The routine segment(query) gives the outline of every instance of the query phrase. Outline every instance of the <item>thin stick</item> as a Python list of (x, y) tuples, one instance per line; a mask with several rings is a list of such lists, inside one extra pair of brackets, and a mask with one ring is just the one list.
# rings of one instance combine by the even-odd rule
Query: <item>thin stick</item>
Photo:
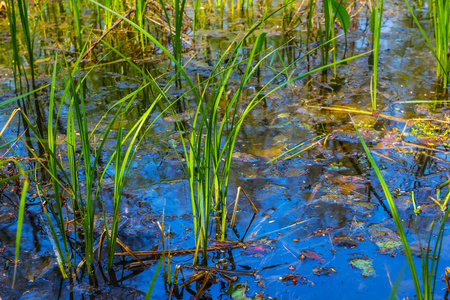
[[(165, 210), (163, 207), (162, 220), (160, 228), (162, 236), (162, 248), (163, 252), (166, 252), (165, 245), (165, 235), (164, 224), (165, 214)], [(164, 277), (167, 278), (166, 266), (166, 262), (164, 258), (163, 261), (163, 269)], [(165, 203), (164, 204), (165, 206)]]
[(247, 194), (243, 188), (241, 188), (244, 194), (252, 207), (252, 208), (254, 212), (254, 213), (258, 213), (258, 211), (259, 211), (251, 200), (249, 196)]
[[(158, 256), (163, 255), (163, 253), (168, 256), (168, 253), (163, 251), (137, 251), (132, 253), (136, 256)], [(217, 247), (209, 247), (208, 246), (207, 251), (218, 251), (228, 249), (242, 248), (246, 246), (246, 244), (242, 243), (241, 244), (229, 245)], [(198, 252), (198, 249), (184, 249), (180, 250), (172, 250), (170, 255), (181, 255)], [(127, 256), (132, 255), (128, 252), (119, 252), (114, 254), (116, 255), (114, 256)]]
[(198, 299), (201, 294), (203, 291), (205, 287), (208, 282), (208, 281), (211, 276), (211, 272), (207, 272), (205, 277), (201, 286), (194, 297), (196, 299)]
[(290, 225), (287, 226), (270, 232), (265, 233), (265, 235), (268, 235), (274, 233), (278, 232), (277, 233), (281, 231), (292, 227), (295, 226), (302, 224), (306, 222), (308, 222), (316, 218), (311, 218), (304, 220), (295, 222)]
[(117, 239), (117, 243), (127, 251), (127, 253), (137, 260), (142, 265), (147, 268), (148, 268), (146, 264), (134, 254), (134, 252), (129, 249), (118, 237)]
[(214, 273), (218, 273), (234, 275), (236, 275), (255, 276), (259, 270), (250, 271), (232, 270), (226, 270), (215, 267), (201, 266), (187, 264), (183, 264), (181, 268), (191, 268), (197, 271), (209, 271)]
[(331, 247), (331, 251), (333, 254), (333, 256), (335, 256), (336, 250), (334, 247), (332, 239), (330, 232), (328, 232), (328, 235)]
[(308, 200), (307, 205), (309, 205), (313, 202), (312, 201), (315, 196), (321, 185), (321, 184), (320, 180), (314, 187), (312, 192)]
[(450, 154), (450, 151), (446, 151), (435, 148), (425, 146), (418, 144), (405, 141), (402, 140), (401, 143), (403, 144), (400, 146), (404, 147), (405, 145), (420, 148), (425, 149), (427, 150), (439, 152), (448, 155), (446, 154)]
[(232, 218), (230, 226), (233, 227), (235, 226), (235, 219), (237, 211), (237, 209), (239, 198), (241, 187), (238, 187), (237, 191), (236, 200), (235, 198), (235, 203), (233, 211)]
[(101, 249), (103, 246), (104, 241), (106, 236), (106, 230), (105, 228), (101, 234), (99, 241), (98, 254), (98, 261), (100, 264), (101, 260)]
[(131, 13), (135, 12), (135, 7), (133, 7), (125, 13), (125, 15), (114, 23), (113, 23), (111, 27), (105, 31), (104, 32), (97, 41), (93, 43), (91, 47), (85, 52), (81, 58), (81, 60), (84, 60), (87, 55), (91, 52), (102, 39), (118, 25), (125, 19), (123, 18), (128, 18)]
[(233, 211), (232, 218), (230, 226), (233, 227), (235, 226), (235, 221), (237, 210), (238, 203), (241, 189), (248, 201), (252, 207), (252, 208), (255, 214), (256, 212), (257, 214), (258, 210), (245, 191), (242, 187), (238, 187), (237, 192), (237, 194)]
[[(346, 107), (333, 107), (329, 106), (331, 107), (316, 107), (322, 109), (323, 109), (336, 111), (346, 113), (352, 113), (368, 115), (373, 115), (373, 112), (366, 111), (352, 108)], [(379, 116), (388, 119), (398, 121), (406, 122), (407, 120), (403, 118), (391, 116), (390, 115), (382, 114), (380, 112)]]

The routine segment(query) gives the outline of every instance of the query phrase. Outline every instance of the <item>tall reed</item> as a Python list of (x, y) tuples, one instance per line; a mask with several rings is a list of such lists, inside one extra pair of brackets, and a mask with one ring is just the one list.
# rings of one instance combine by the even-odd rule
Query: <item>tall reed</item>
[[(326, 43), (324, 47), (321, 48), (322, 58), (322, 65), (328, 64), (329, 60), (329, 53), (332, 52), (332, 58), (333, 62), (336, 61), (336, 45), (334, 37), (335, 37), (334, 22), (333, 12), (332, 5), (332, 0), (323, 0), (322, 5), (323, 3), (324, 23), (324, 32), (323, 34), (321, 28), (321, 23), (319, 23), (319, 30), (320, 38), (322, 43), (332, 41), (332, 43)], [(337, 71), (334, 67), (334, 73)]]
[(28, 58), (28, 63), (30, 68), (30, 72), (32, 83), (33, 90), (35, 87), (35, 81), (34, 60), (34, 55), (33, 51), (34, 47), (34, 31), (33, 34), (30, 30), (29, 18), (28, 13), (28, 0), (18, 0), (17, 5), (22, 26), (23, 34), (24, 39), (27, 50)]
[[(144, 26), (144, 20), (145, 20), (144, 16), (146, 12), (146, 0), (136, 0), (136, 10), (135, 14), (137, 22), (138, 25), (143, 28)], [(145, 50), (145, 41), (142, 33), (139, 33), (139, 35), (141, 42), (142, 51), (144, 52)]]
[(316, 5), (316, 0), (309, 0), (309, 2), (307, 10), (307, 46), (309, 46), (310, 38), (313, 27), (313, 23)]
[(19, 54), (20, 50), (18, 41), (19, 41), (17, 30), (16, 6), (13, 0), (6, 0), (6, 9), (8, 17), (10, 33), (11, 38), (12, 60), (12, 64), (14, 79), (14, 88), (18, 93), (22, 92), (22, 68), (21, 59)]
[[(222, 240), (226, 237), (226, 227), (228, 186), (234, 148), (241, 127), (247, 115), (262, 101), (268, 96), (282, 87), (315, 71), (322, 70), (340, 62), (323, 66), (295, 77), (291, 77), (282, 84), (272, 89), (268, 89), (270, 85), (278, 76), (282, 76), (304, 56), (293, 62), (278, 73), (261, 88), (255, 96), (242, 103), (242, 92), (263, 62), (270, 59), (279, 49), (274, 49), (265, 53), (261, 53), (266, 33), (259, 32), (250, 52), (245, 59), (240, 58), (241, 49), (250, 35), (263, 23), (263, 21), (254, 26), (248, 33), (219, 59), (209, 78), (199, 86), (201, 98), (197, 98), (197, 110), (190, 113), (189, 131), (182, 122), (177, 121), (184, 153), (186, 160), (186, 172), (189, 183), (195, 234), (197, 247), (201, 246), (205, 258), (206, 256), (207, 242), (209, 238), (210, 219), (212, 213), (216, 213), (218, 231)], [(239, 65), (246, 66), (235, 91), (227, 96), (225, 92), (231, 75)], [(222, 67), (225, 57), (229, 58), (228, 62)], [(176, 120), (179, 120), (176, 112), (172, 110)], [(319, 48), (315, 48), (305, 55), (308, 55)], [(197, 262), (196, 255), (193, 263)]]
[(431, 0), (432, 3), (431, 8), (431, 13), (433, 17), (434, 32), (436, 49), (437, 63), (437, 67), (436, 76), (440, 78), (443, 86), (446, 87), (448, 83), (448, 76), (450, 68), (450, 61), (448, 55), (449, 48), (450, 28), (450, 0)]
[[(179, 73), (186, 83), (185, 92), (182, 96), (174, 101), (169, 101), (165, 93), (165, 89), (153, 78), (141, 70), (132, 62), (111, 46), (111, 50), (118, 54), (140, 72), (144, 77), (158, 92), (157, 99), (164, 99), (168, 104), (166, 110), (189, 93), (196, 102), (196, 109), (191, 115), (191, 127), (189, 133), (175, 113), (175, 115), (180, 133), (181, 141), (186, 159), (186, 170), (189, 183), (197, 245), (202, 244), (204, 254), (206, 250), (210, 221), (210, 215), (213, 210), (220, 214), (218, 223), (221, 231), (221, 238), (225, 238), (226, 228), (226, 204), (229, 175), (234, 147), (240, 129), (246, 116), (259, 102), (283, 85), (278, 86), (265, 95), (260, 95), (278, 75), (268, 82), (260, 92), (247, 103), (239, 114), (237, 109), (244, 88), (264, 60), (272, 56), (275, 50), (270, 51), (261, 58), (259, 56), (264, 43), (265, 33), (260, 32), (248, 56), (244, 58), (241, 54), (246, 40), (258, 30), (263, 22), (277, 11), (269, 15), (250, 29), (242, 39), (235, 43), (222, 56), (214, 67), (210, 76), (203, 83), (195, 84), (186, 72), (180, 62), (179, 52), (174, 50), (174, 55), (154, 37), (142, 27), (94, 0), (90, 1), (108, 12), (121, 18), (136, 29), (163, 51), (176, 67), (176, 78)], [(233, 73), (239, 65), (246, 66), (236, 91), (228, 98), (226, 94), (226, 88)], [(92, 170), (97, 169), (89, 167), (86, 163), (90, 154), (88, 150), (84, 150), (82, 155), (88, 175), (93, 176)], [(85, 117), (82, 104), (80, 112), (73, 104), (78, 124), (83, 124)], [(310, 74), (314, 70), (290, 79), (288, 83)], [(111, 231), (110, 240), (115, 243), (114, 237), (115, 233)], [(124, 168), (115, 169), (120, 174), (124, 174)], [(117, 168), (118, 163), (122, 158), (115, 156)], [(336, 63), (318, 68), (317, 70), (332, 66)], [(82, 94), (77, 103), (83, 103)], [(183, 7), (183, 2), (179, 2), (179, 7)], [(87, 187), (93, 187), (92, 183), (88, 183)], [(179, 38), (182, 34), (173, 34)], [(282, 70), (279, 74), (284, 74), (286, 70)], [(120, 193), (121, 184), (117, 184)], [(94, 166), (99, 165), (96, 160)], [(108, 133), (108, 127), (104, 132)]]
[(377, 84), (378, 74), (379, 47), (381, 31), (382, 19), (384, 3), (384, 0), (376, 0), (375, 4), (372, 8), (370, 23), (370, 27), (373, 35), (373, 72), (371, 78), (371, 96), (372, 110), (375, 112), (377, 109), (377, 90), (378, 82)]
[[(121, 124), (123, 114), (127, 112), (140, 92), (145, 88), (145, 84), (112, 105), (102, 118), (101, 123), (111, 111), (116, 110), (104, 128), (99, 128), (100, 122), (91, 129), (88, 125), (88, 116), (85, 106), (85, 100), (82, 87), (83, 83), (93, 68), (83, 76), (78, 72), (81, 54), (72, 69), (68, 66), (67, 61), (62, 62), (56, 55), (53, 71), (49, 105), (49, 113), (46, 139), (33, 126), (32, 122), (27, 119), (28, 124), (41, 144), (45, 147), (48, 165), (41, 165), (47, 171), (51, 178), (51, 198), (46, 188), (38, 182), (35, 182), (42, 198), (42, 206), (56, 249), (59, 267), (64, 278), (75, 272), (78, 256), (76, 252), (78, 246), (82, 246), (84, 254), (82, 264), (86, 264), (88, 275), (93, 272), (95, 232), (99, 230), (95, 224), (95, 217), (98, 212), (98, 206), (101, 202), (102, 181), (110, 164), (115, 162), (114, 206), (110, 228), (107, 221), (108, 213), (103, 205), (104, 222), (108, 240), (107, 244), (108, 252), (108, 269), (112, 268), (118, 229), (120, 201), (131, 162), (142, 139), (142, 135), (152, 126), (153, 122), (146, 127), (149, 116), (156, 104), (158, 99), (145, 111), (126, 135), (122, 135), (122, 125), (119, 126), (117, 143), (115, 151), (107, 161), (106, 166), (102, 167), (100, 158), (106, 142), (113, 130), (113, 126), (117, 121)], [(65, 149), (58, 149), (56, 145), (57, 138), (55, 125), (62, 119), (60, 114), (65, 105), (68, 112), (66, 123), (67, 149), (68, 165), (61, 163), (58, 158), (59, 153)], [(61, 74), (64, 78), (65, 86), (61, 99), (57, 100), (55, 90), (57, 74)], [(70, 222), (74, 228), (73, 233), (67, 231)], [(93, 136), (98, 127), (101, 133)], [(68, 98), (67, 107), (62, 99)], [(69, 244), (69, 239), (74, 241), (74, 245)], [(80, 80), (74, 80), (75, 74)], [(81, 154), (76, 150), (80, 146)], [(66, 220), (72, 220), (67, 224)], [(82, 229), (80, 234), (78, 229)]]
[[(24, 93), (36, 89), (36, 83), (34, 47), (36, 35), (36, 29), (40, 18), (49, 0), (44, 2), (35, 19), (29, 16), (29, 2), (26, 0), (7, 0), (7, 12), (9, 20), (9, 24), (11, 35), (11, 41), (14, 81), (14, 88), (17, 93)], [(29, 94), (24, 98), (19, 99), (18, 104), (35, 122), (39, 131), (44, 134), (44, 116), (41, 110), (36, 94)], [(25, 134), (28, 138), (27, 141), (31, 147), (30, 131), (26, 130)], [(25, 45), (26, 51), (26, 55), (21, 55), (22, 50), (21, 45)], [(43, 148), (39, 143), (37, 147), (40, 154), (43, 154)], [(19, 28), (23, 29), (20, 35)]]
[(80, 9), (79, 0), (71, 0), (71, 6), (73, 14), (73, 22), (74, 20), (77, 36), (77, 40), (79, 49), (80, 51), (83, 47), (82, 36), (82, 28), (80, 16)]
[(437, 69), (436, 73), (440, 78), (443, 86), (445, 89), (450, 79), (449, 75), (450, 65), (450, 61), (447, 55), (450, 44), (450, 4), (449, 0), (436, 1), (432, 0), (432, 9), (434, 30), (436, 42), (434, 47), (413, 11), (413, 10), (407, 0), (404, 1), (416, 25), (421, 32), (429, 48), (433, 53), (436, 59), (437, 65)]
[[(175, 66), (175, 70), (176, 74), (181, 74), (178, 71), (180, 66), (183, 64), (182, 59), (183, 45), (182, 30), (184, 23), (184, 16), (185, 12), (186, 0), (176, 0), (172, 1), (173, 9), (172, 18), (172, 22), (166, 7), (164, 0), (159, 0), (167, 22), (169, 26), (169, 30), (173, 49), (173, 56), (177, 63)], [(144, 30), (140, 24), (136, 24), (143, 30)]]
[(283, 16), (284, 26), (288, 25), (291, 21), (293, 16), (293, 5), (294, 1), (290, 0), (283, 0)]
[[(112, 26), (113, 13), (112, 15), (109, 11), (104, 11), (103, 17), (104, 23), (104, 30), (106, 30)], [(116, 0), (104, 0), (104, 5), (112, 10), (117, 10)]]
[[(251, 66), (257, 55), (261, 50), (266, 33), (262, 33), (258, 37), (245, 64), (246, 68), (236, 91), (229, 100), (225, 93), (230, 77), (240, 63), (239, 59), (244, 40), (239, 41), (233, 51), (227, 52), (228, 62), (223, 70), (221, 66), (225, 58), (225, 54), (220, 58), (207, 82), (202, 87), (201, 98), (197, 99), (197, 110), (192, 113), (190, 134), (180, 121), (178, 124), (181, 136), (185, 135), (188, 142), (181, 138), (186, 159), (186, 172), (190, 186), (195, 234), (201, 239), (196, 239), (196, 243), (201, 245), (206, 257), (207, 241), (209, 236), (210, 216), (212, 210), (216, 211), (221, 210), (220, 219), (221, 239), (224, 239), (226, 230), (226, 209), (228, 186), (232, 156), (242, 119), (248, 112), (255, 99), (249, 103), (242, 116), (237, 115), (239, 101), (243, 90), (255, 69)], [(205, 98), (208, 92), (210, 97)], [(260, 60), (254, 63), (259, 64)]]
[[(345, 38), (347, 37), (347, 32), (349, 28), (350, 21), (350, 17), (341, 0), (339, 2), (335, 0), (323, 0), (322, 4), (324, 15), (324, 31), (322, 31), (322, 26), (319, 21), (319, 37), (324, 46), (321, 49), (322, 65), (327, 65), (329, 62), (329, 54), (332, 53), (332, 63), (336, 62), (336, 46), (335, 23), (337, 18), (344, 32)], [(315, 5), (312, 0), (311, 0), (309, 6), (309, 14), (307, 27), (308, 37), (309, 37), (312, 24), (312, 18), (311, 14), (313, 13)], [(334, 65), (334, 76), (336, 76), (336, 65)]]

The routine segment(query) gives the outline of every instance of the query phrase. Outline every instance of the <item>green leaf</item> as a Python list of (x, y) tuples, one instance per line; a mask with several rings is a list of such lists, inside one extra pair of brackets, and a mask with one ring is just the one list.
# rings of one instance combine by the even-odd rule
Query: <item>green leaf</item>
[(165, 259), (165, 253), (163, 253), (160, 258), (154, 274), (148, 290), (145, 297), (145, 300), (149, 300), (151, 296), (153, 289), (155, 283), (158, 275), (158, 272), (161, 266), (162, 261)]
[(261, 50), (265, 40), (265, 38), (267, 34), (268, 33), (264, 32), (259, 35), (258, 36), (257, 40), (255, 44), (255, 53), (257, 53), (261, 52)]
[(375, 30), (375, 26), (376, 10), (374, 9), (372, 9), (371, 13), (370, 22), (370, 30), (373, 34)]
[(23, 178), (23, 184), (21, 193), (20, 197), (19, 210), (17, 225), (16, 238), (15, 259), (14, 268), (14, 273), (13, 277), (12, 288), (14, 289), (17, 270), (17, 267), (19, 263), (20, 244), (24, 217), (25, 209), (25, 204), (29, 185), (29, 181), (27, 176), (21, 164), (15, 159), (11, 159), (0, 162), (0, 167), (10, 162), (15, 164), (19, 170), (19, 172)]
[(343, 29), (346, 35), (350, 25), (350, 17), (344, 6), (339, 2), (335, 0), (331, 0), (332, 6), (332, 8), (335, 14), (339, 21), (339, 22)]

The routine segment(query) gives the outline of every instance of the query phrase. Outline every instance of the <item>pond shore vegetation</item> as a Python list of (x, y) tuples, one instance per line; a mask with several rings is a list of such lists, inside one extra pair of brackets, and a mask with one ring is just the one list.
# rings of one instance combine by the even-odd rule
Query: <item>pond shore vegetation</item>
[[(227, 241), (235, 220), (226, 209), (235, 193), (229, 186), (236, 144), (246, 120), (257, 106), (262, 104), (269, 96), (320, 71), (323, 78), (336, 77), (339, 66), (367, 55), (371, 56), (370, 107), (341, 109), (347, 113), (380, 116), (382, 105), (378, 93), (384, 6), (383, 0), (369, 2), (372, 51), (338, 59), (338, 55), (347, 47), (347, 37), (351, 30), (351, 16), (346, 1), (324, 0), (308, 0), (303, 4), (283, 0), (274, 9), (268, 2), (240, 1), (153, 1), (137, 0), (132, 3), (119, 1), (71, 0), (69, 4), (75, 36), (74, 48), (69, 51), (56, 50), (51, 58), (50, 80), (48, 85), (39, 84), (35, 44), (40, 42), (36, 32), (42, 21), (48, 2), (31, 6), (28, 0), (7, 0), (6, 5), (9, 24), (11, 69), (14, 75), (13, 88), (16, 96), (0, 103), (0, 108), (15, 103), (19, 108), (10, 116), (20, 119), (27, 133), (13, 141), (4, 141), (0, 148), (11, 148), (20, 141), (28, 155), (27, 159), (13, 150), (14, 156), (0, 158), (0, 168), (11, 162), (20, 170), (16, 177), (0, 178), (0, 185), (18, 178), (23, 182), (18, 210), (15, 267), (27, 267), (19, 264), (20, 245), (27, 193), (31, 188), (38, 196), (61, 275), (72, 282), (86, 274), (91, 285), (96, 285), (95, 265), (102, 264), (101, 253), (106, 246), (106, 270), (113, 273), (116, 264), (118, 244), (146, 268), (147, 264), (138, 258), (119, 238), (123, 194), (126, 189), (130, 169), (142, 143), (154, 126), (166, 116), (174, 118), (175, 130), (172, 145), (189, 186), (194, 240), (192, 263), (206, 268), (211, 240)], [(439, 193), (449, 185), (449, 180), (441, 184), (436, 202), (442, 209), (432, 222), (428, 240), (421, 242), (421, 267), (414, 259), (403, 223), (386, 182), (359, 130), (355, 124), (356, 133), (380, 183), (394, 220), (413, 279), (417, 299), (433, 300), (436, 289), (436, 280), (442, 276), (438, 271), (448, 213), (449, 192)], [(264, 8), (261, 17), (216, 54), (216, 61), (208, 65), (207, 75), (193, 76), (189, 69), (192, 58), (187, 53), (202, 43), (197, 39), (201, 16), (206, 11), (222, 16), (255, 12), (259, 5)], [(138, 86), (111, 104), (99, 120), (91, 121), (88, 110), (89, 100), (86, 94), (86, 78), (109, 63), (111, 59), (122, 60), (141, 77)], [(450, 0), (429, 0), (434, 37), (428, 37), (410, 4), (405, 0), (405, 4), (436, 60), (436, 77), (443, 90), (447, 89), (450, 66), (448, 51), (450, 40)], [(290, 47), (290, 40), (277, 47), (267, 47), (267, 26), (277, 16), (282, 19), (282, 28), (289, 28), (293, 23), (304, 27), (306, 50), (286, 64), (281, 53)], [(167, 73), (156, 78), (137, 60), (148, 57), (152, 53), (157, 53), (169, 62)], [(170, 250), (164, 247), (145, 299), (150, 298), (161, 264), (168, 267), (166, 279), (171, 286), (178, 283), (178, 277), (172, 281), (172, 271)], [(316, 145), (325, 144), (330, 135), (324, 130), (323, 134), (309, 139), (286, 152), (297, 151), (291, 158)], [(129, 123), (127, 117), (137, 104), (142, 94), (151, 90), (152, 102), (139, 112), (139, 117)], [(81, 13), (88, 7), (97, 12), (98, 24), (85, 24)], [(260, 68), (271, 69), (270, 79), (259, 81)], [(94, 29), (99, 23), (104, 34), (92, 45), (92, 38), (96, 33)], [(118, 38), (111, 34), (117, 27), (128, 33)], [(248, 86), (258, 87), (250, 97), (244, 95)], [(44, 113), (38, 95), (45, 94), (46, 108)], [(300, 62), (308, 67), (298, 73), (295, 66)], [(112, 186), (112, 198), (105, 196), (107, 185)], [(151, 9), (158, 10), (159, 19), (150, 14)], [(174, 88), (181, 91), (174, 97), (169, 91)], [(164, 220), (160, 239), (165, 240)], [(186, 110), (179, 110), (180, 103), (187, 103)], [(9, 120), (0, 133), (0, 138), (8, 126)], [(132, 52), (123, 47), (134, 45)], [(36, 161), (31, 168), (28, 159)], [(318, 56), (319, 64), (311, 63)], [(278, 60), (281, 67), (272, 67)], [(414, 211), (418, 213), (413, 195)], [(63, 144), (60, 135), (65, 135)]]

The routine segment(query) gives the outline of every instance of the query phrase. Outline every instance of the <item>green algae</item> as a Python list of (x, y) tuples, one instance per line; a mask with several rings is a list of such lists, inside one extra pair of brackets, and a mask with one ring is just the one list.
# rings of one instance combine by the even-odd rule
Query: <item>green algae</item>
[(355, 259), (350, 259), (349, 262), (350, 263), (352, 267), (354, 267), (363, 271), (362, 275), (365, 277), (372, 277), (376, 275), (375, 268), (373, 267), (373, 263), (372, 259), (368, 258), (353, 258)]

